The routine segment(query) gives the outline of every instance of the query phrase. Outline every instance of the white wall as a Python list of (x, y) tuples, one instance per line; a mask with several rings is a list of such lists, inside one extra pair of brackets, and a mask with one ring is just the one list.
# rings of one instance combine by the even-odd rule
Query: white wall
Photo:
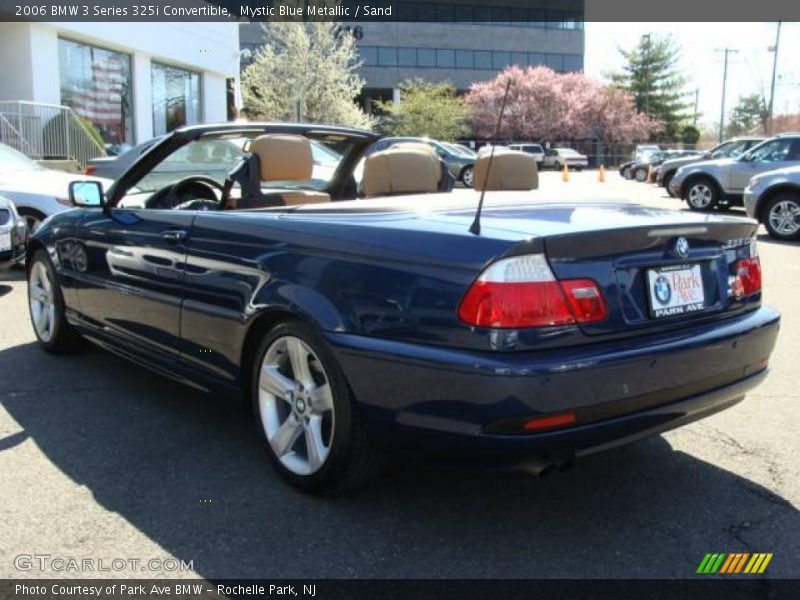
[(63, 37), (126, 53), (132, 56), (132, 65), (135, 142), (141, 142), (153, 136), (151, 76), (151, 60), (201, 73), (202, 121), (207, 122), (226, 121), (227, 113), (225, 79), (239, 76), (239, 50), (238, 23), (58, 23), (2, 23), (0, 28), (0, 100), (23, 100), (60, 104), (60, 90), (58, 38)]

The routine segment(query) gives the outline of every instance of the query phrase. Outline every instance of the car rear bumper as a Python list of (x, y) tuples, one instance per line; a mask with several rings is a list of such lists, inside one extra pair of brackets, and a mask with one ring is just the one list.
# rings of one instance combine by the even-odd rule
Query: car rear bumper
[(743, 200), (747, 215), (750, 218), (756, 219), (756, 213), (759, 195), (752, 192), (750, 188), (746, 188), (744, 192)]
[[(389, 449), (404, 454), (498, 464), (525, 464), (589, 453), (680, 426), (733, 405), (765, 377), (767, 360), (775, 345), (780, 317), (772, 308), (766, 307), (711, 325), (659, 335), (556, 351), (514, 353), (468, 352), (340, 334), (327, 335), (364, 413)], [(575, 414), (574, 425), (529, 434), (522, 426), (528, 419), (563, 413)]]

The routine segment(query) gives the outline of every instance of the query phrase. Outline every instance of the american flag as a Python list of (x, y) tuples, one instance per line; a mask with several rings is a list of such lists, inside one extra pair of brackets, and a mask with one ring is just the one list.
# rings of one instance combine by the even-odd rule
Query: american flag
[(79, 115), (86, 118), (97, 125), (116, 126), (121, 126), (123, 118), (122, 109), (122, 96), (124, 91), (125, 77), (125, 66), (121, 57), (114, 56), (97, 59), (93, 53), (91, 69), (93, 74), (89, 85), (73, 90), (72, 101), (72, 108)]

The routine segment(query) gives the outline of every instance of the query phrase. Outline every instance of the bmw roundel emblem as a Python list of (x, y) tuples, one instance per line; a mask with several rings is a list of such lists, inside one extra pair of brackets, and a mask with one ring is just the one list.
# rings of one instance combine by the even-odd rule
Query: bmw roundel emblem
[(677, 256), (681, 258), (687, 258), (689, 251), (689, 244), (687, 239), (683, 237), (679, 237), (675, 242), (674, 251)]
[(667, 278), (663, 275), (658, 277), (654, 283), (654, 292), (656, 300), (662, 305), (666, 305), (670, 303), (672, 293), (670, 284)]

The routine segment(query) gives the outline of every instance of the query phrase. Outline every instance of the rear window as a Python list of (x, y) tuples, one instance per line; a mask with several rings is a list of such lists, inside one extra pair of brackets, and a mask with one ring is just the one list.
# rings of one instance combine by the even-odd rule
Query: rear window
[(10, 211), (4, 208), (0, 208), (0, 225), (4, 225), (8, 223), (10, 221), (11, 217)]

